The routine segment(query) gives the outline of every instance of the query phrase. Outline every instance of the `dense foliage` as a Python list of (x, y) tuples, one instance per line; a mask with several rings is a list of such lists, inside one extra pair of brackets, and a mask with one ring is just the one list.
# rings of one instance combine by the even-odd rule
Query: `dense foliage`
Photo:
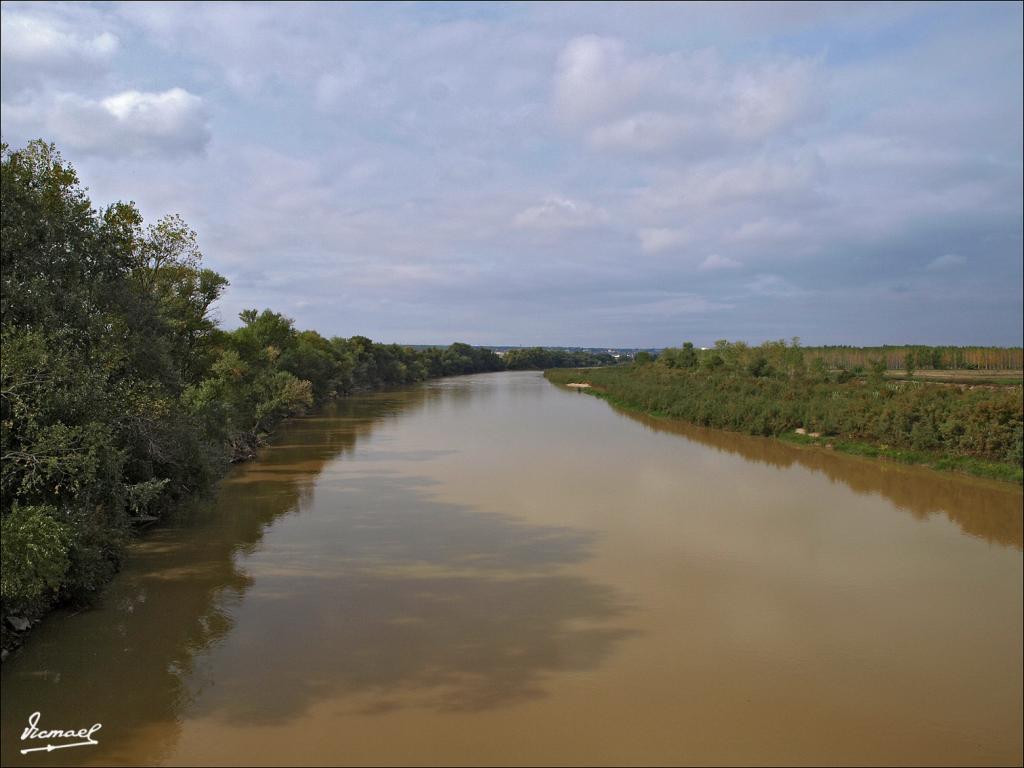
[(604, 353), (595, 353), (578, 350), (551, 349), (538, 347), (510, 349), (504, 354), (504, 362), (506, 367), (511, 370), (540, 370), (553, 368), (574, 367), (584, 367), (614, 364), (616, 359), (610, 354)]
[(832, 369), (818, 356), (811, 359), (799, 345), (779, 341), (752, 348), (742, 343), (718, 342), (714, 349), (701, 351), (690, 345), (663, 351), (655, 361), (584, 371), (549, 372), (552, 381), (587, 381), (603, 394), (626, 406), (683, 419), (697, 424), (768, 436), (792, 433), (798, 428), (836, 438), (901, 449), (955, 457), (966, 457), (1008, 465), (1018, 477), (1024, 456), (1024, 401), (1021, 386), (974, 387), (884, 379), (885, 363), (876, 358), (868, 376), (855, 376), (845, 369)]
[(2, 495), (2, 597), (4, 611), (37, 611), (57, 599), (81, 600), (103, 584), (118, 565), (124, 542), (135, 524), (157, 518), (182, 498), (210, 485), (229, 462), (248, 457), (278, 422), (332, 396), (449, 375), (502, 369), (504, 364), (494, 352), (461, 344), (420, 350), (374, 343), (362, 336), (326, 339), (314, 331), (298, 331), (290, 319), (269, 310), (242, 312), (242, 327), (230, 332), (218, 329), (210, 310), (227, 285), (227, 279), (204, 267), (195, 234), (174, 215), (146, 227), (135, 205), (120, 203), (95, 211), (70, 166), (51, 145), (35, 141), (19, 152), (2, 147), (2, 365), (0, 369), (0, 491)]

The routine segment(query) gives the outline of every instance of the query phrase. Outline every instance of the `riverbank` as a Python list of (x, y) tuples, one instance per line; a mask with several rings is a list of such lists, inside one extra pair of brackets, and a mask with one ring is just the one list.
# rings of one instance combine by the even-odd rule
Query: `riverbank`
[[(658, 418), (677, 419), (697, 425), (774, 438), (796, 445), (1021, 484), (1024, 480), (1021, 462), (1007, 455), (1020, 450), (1021, 420), (1021, 389), (964, 390), (921, 383), (815, 382), (757, 381), (726, 373), (697, 370), (670, 370), (651, 364), (600, 369), (550, 370), (543, 375), (554, 384), (587, 383), (586, 392), (627, 410)], [(943, 433), (973, 440), (978, 448), (973, 452), (935, 449)], [(889, 429), (887, 434), (881, 434), (880, 424)]]

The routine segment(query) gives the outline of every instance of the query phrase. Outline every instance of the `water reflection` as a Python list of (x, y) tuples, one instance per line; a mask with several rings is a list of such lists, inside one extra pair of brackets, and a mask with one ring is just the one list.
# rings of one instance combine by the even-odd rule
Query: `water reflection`
[[(588, 557), (591, 537), (569, 529), (527, 525), (501, 515), (482, 513), (425, 498), (416, 479), (375, 472), (320, 485), (318, 493), (331, 493), (330, 512), (303, 521), (305, 530), (317, 532), (315, 547), (306, 539), (290, 548), (280, 544), (248, 563), (259, 578), (260, 590), (247, 602), (238, 618), (247, 630), (216, 649), (209, 662), (229, 684), (202, 692), (193, 713), (249, 722), (268, 722), (300, 716), (315, 698), (363, 694), (358, 707), (376, 709), (413, 705), (458, 710), (490, 708), (541, 695), (543, 675), (558, 669), (595, 666), (626, 631), (603, 625), (626, 608), (610, 588), (558, 573), (559, 566)], [(265, 688), (275, 691), (273, 698), (259, 695)], [(244, 671), (259, 668), (258, 678)]]
[(824, 474), (834, 483), (841, 483), (860, 494), (878, 494), (921, 520), (942, 512), (966, 533), (1002, 545), (1021, 549), (1024, 538), (1024, 516), (1021, 490), (1006, 483), (987, 481), (886, 462), (859, 458), (818, 449), (793, 446), (775, 440), (691, 425), (681, 421), (656, 418), (611, 405), (615, 412), (656, 432), (675, 434), (709, 447), (778, 468), (786, 468), (796, 465)]
[[(221, 487), (218, 499), (230, 502), (222, 509), (206, 503), (181, 512), (169, 525), (151, 532), (133, 548), (126, 568), (105, 592), (101, 606), (78, 615), (58, 612), (35, 631), (30, 642), (3, 665), (2, 710), (4, 714), (3, 764), (24, 762), (15, 750), (19, 721), (33, 711), (44, 712), (43, 722), (56, 727), (85, 720), (105, 723), (98, 739), (117, 755), (128, 741), (146, 734), (148, 760), (157, 760), (175, 741), (179, 713), (194, 695), (183, 683), (193, 671), (195, 657), (225, 636), (233, 625), (233, 614), (252, 582), (251, 576), (237, 567), (236, 554), (252, 552), (273, 520), (300, 508), (311, 497), (313, 480), (328, 459), (353, 447), (394, 405), (382, 398), (361, 418), (339, 409), (337, 428), (324, 429), (313, 421), (293, 423), (282, 432), (280, 442), (263, 453), (259, 462), (237, 468)], [(49, 755), (36, 753), (30, 757), (33, 764), (61, 764), (92, 759), (88, 749)], [(294, 461), (297, 451), (304, 457), (303, 468), (272, 480), (259, 477), (262, 468)]]
[[(628, 609), (613, 589), (560, 571), (561, 566), (587, 559), (593, 542), (588, 534), (567, 528), (534, 525), (429, 499), (430, 480), (379, 467), (427, 461), (453, 453), (449, 450), (356, 449), (358, 444), (396, 415), (434, 406), (440, 397), (463, 402), (474, 396), (474, 387), (437, 386), (351, 399), (287, 427), (256, 462), (238, 468), (221, 484), (216, 501), (188, 511), (135, 546), (126, 569), (109, 588), (100, 607), (79, 615), (55, 614), (3, 668), (4, 764), (151, 763), (163, 761), (176, 744), (183, 718), (210, 717), (230, 722), (273, 723), (299, 718), (317, 699), (350, 697), (353, 712), (383, 712), (412, 705), (446, 711), (483, 710), (543, 696), (545, 676), (556, 671), (596, 667), (628, 630), (607, 624)], [(101, 748), (19, 756), (17, 735), (31, 711), (41, 711), (50, 728), (102, 721)], [(292, 540), (287, 517), (301, 511), (302, 534)], [(351, 458), (342, 474), (323, 471), (342, 455)], [(276, 543), (270, 552), (261, 542), (272, 525)]]

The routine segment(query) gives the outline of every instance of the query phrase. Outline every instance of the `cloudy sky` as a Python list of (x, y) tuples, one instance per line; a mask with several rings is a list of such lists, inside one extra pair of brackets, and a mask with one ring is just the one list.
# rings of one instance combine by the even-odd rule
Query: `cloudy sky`
[(176, 211), (198, 231), (207, 263), (232, 281), (219, 312), (230, 327), (243, 307), (270, 307), (328, 335), (364, 334), (388, 342), (656, 346), (730, 338), (755, 342), (798, 335), (807, 343), (1022, 343), (1022, 4), (594, 4), (62, 4), (2, 3), (2, 134), (16, 147), (34, 136), (53, 140), (78, 170), (96, 205), (131, 198), (149, 219)]

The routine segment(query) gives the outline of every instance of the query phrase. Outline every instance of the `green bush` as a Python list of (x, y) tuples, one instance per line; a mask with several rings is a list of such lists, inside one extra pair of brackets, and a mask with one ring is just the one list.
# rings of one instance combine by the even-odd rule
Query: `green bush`
[(0, 594), (5, 602), (18, 606), (30, 603), (43, 596), (56, 594), (70, 565), (68, 552), (72, 536), (68, 527), (55, 519), (57, 509), (47, 506), (16, 506), (3, 516), (0, 526), (0, 547), (2, 566), (0, 578)]

